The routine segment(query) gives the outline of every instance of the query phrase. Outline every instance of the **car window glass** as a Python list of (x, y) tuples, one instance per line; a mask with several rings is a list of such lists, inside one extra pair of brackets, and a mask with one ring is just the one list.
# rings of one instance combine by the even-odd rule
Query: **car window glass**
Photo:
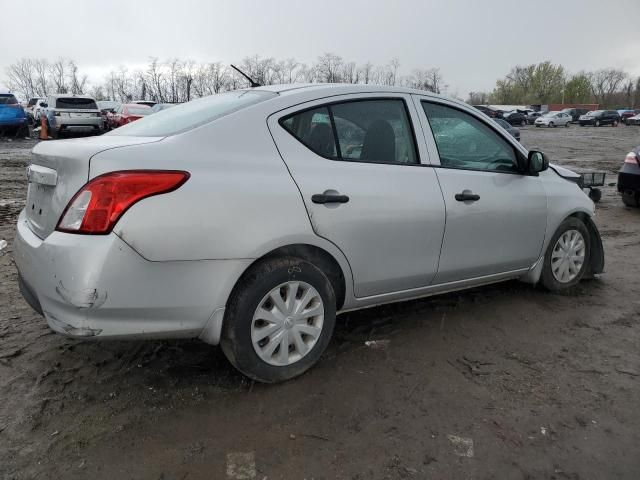
[(428, 102), (421, 102), (428, 120), (438, 149), (441, 165), (450, 168), (496, 171), (514, 172), (518, 171), (516, 154), (514, 148), (491, 128), (471, 115), (451, 107)]
[(350, 160), (381, 163), (417, 163), (413, 137), (404, 102), (398, 99), (381, 99), (377, 100), (354, 101), (331, 105), (330, 107), (334, 120), (341, 153), (344, 160)]
[(340, 160), (377, 163), (395, 163), (410, 164), (419, 163), (415, 148), (414, 139), (404, 101), (397, 99), (380, 99), (378, 100), (359, 100), (328, 105), (289, 115), (280, 121), (281, 125), (306, 146), (323, 157)]
[(174, 135), (187, 131), (261, 102), (266, 101), (278, 96), (276, 92), (263, 91), (255, 90), (240, 90), (217, 94), (197, 99), (156, 113), (105, 134), (113, 136), (152, 136), (157, 137)]
[(281, 123), (284, 128), (311, 150), (324, 157), (337, 158), (337, 153), (334, 135), (331, 124), (329, 110), (325, 107), (321, 107), (315, 109), (307, 110), (290, 116), (284, 119)]

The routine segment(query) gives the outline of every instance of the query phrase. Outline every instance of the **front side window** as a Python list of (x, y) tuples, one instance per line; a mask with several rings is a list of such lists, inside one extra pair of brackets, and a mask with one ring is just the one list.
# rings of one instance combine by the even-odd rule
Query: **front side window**
[(377, 99), (375, 100), (361, 100), (337, 103), (319, 107), (290, 115), (280, 121), (282, 126), (306, 146), (321, 156), (337, 160), (378, 163), (418, 164), (413, 133), (404, 101), (399, 99)]
[(454, 108), (439, 104), (427, 102), (421, 102), (431, 128), (436, 143), (440, 158), (440, 162), (443, 167), (461, 169), (512, 172), (518, 172), (518, 162), (514, 148), (490, 127), (469, 114)]

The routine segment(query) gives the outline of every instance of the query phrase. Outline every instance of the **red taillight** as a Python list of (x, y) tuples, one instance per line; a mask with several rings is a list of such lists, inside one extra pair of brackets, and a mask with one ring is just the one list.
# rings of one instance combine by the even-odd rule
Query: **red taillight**
[(630, 163), (638, 165), (640, 165), (640, 159), (636, 153), (634, 152), (630, 152), (626, 155), (625, 159), (625, 163)]
[(95, 178), (85, 185), (71, 200), (62, 215), (56, 230), (71, 233), (94, 234), (105, 234), (109, 233), (122, 215), (135, 203), (145, 198), (174, 191), (187, 181), (190, 173), (178, 171), (130, 170), (107, 173)]

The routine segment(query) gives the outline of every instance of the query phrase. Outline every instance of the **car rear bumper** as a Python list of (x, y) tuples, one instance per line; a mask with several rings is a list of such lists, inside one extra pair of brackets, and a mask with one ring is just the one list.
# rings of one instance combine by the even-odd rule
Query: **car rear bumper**
[(206, 341), (217, 344), (222, 323), (221, 318), (212, 326), (213, 313), (224, 308), (233, 284), (251, 262), (250, 260), (219, 260), (152, 262), (143, 258), (117, 235), (79, 235), (54, 232), (43, 241), (30, 230), (24, 210), (19, 216), (13, 254), (19, 273), (20, 289), (25, 299), (33, 308), (44, 316), (51, 329), (66, 336), (104, 338), (185, 338), (201, 336), (206, 329)]
[(49, 118), (50, 127), (58, 131), (93, 131), (101, 129), (103, 122), (102, 117), (80, 118), (61, 117), (51, 116)]
[(633, 165), (635, 164), (625, 162), (619, 172), (617, 186), (618, 192), (626, 194), (635, 194), (640, 193), (640, 165)]

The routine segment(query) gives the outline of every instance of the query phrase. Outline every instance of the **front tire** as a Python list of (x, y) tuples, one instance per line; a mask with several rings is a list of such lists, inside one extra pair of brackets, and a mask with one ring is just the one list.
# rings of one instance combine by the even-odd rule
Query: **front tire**
[(551, 239), (545, 255), (541, 280), (543, 285), (552, 292), (560, 292), (574, 287), (583, 277), (588, 269), (590, 254), (590, 236), (587, 228), (581, 220), (573, 216), (564, 220)]
[(554, 122), (549, 122), (548, 127), (549, 128), (555, 127), (555, 126)]
[(599, 120), (597, 120), (594, 122), (594, 126), (596, 127), (600, 127), (601, 123)]
[(336, 300), (332, 284), (319, 267), (305, 260), (294, 257), (283, 257), (263, 261), (252, 268), (236, 287), (227, 306), (225, 314), (221, 342), (222, 349), (229, 360), (240, 372), (255, 380), (266, 383), (285, 381), (300, 375), (317, 363), (330, 341), (334, 329), (336, 313)]

